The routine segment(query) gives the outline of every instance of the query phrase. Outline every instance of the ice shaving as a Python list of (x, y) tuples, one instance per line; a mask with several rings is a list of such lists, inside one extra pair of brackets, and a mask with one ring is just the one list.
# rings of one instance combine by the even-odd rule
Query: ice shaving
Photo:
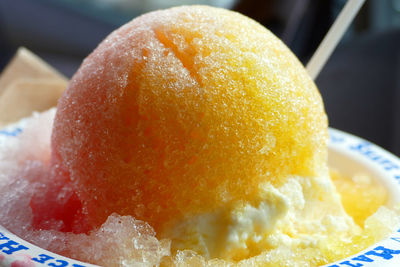
[[(56, 108), (25, 119), (23, 131), (9, 143), (0, 143), (0, 207), (0, 224), (24, 239), (44, 248), (71, 258), (104, 266), (212, 266), (320, 266), (358, 252), (389, 234), (400, 222), (399, 212), (384, 207), (387, 197), (386, 189), (365, 175), (354, 179), (344, 177), (329, 169), (327, 163), (328, 124), (321, 97), (314, 83), (298, 60), (280, 40), (257, 22), (232, 11), (204, 6), (184, 6), (149, 13), (136, 18), (112, 33), (87, 57), (69, 83)], [(359, 200), (354, 208), (354, 199)]]

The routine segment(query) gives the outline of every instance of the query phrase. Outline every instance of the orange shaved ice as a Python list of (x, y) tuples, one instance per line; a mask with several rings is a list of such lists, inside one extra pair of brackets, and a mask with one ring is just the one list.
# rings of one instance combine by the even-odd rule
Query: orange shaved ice
[(158, 232), (177, 219), (210, 211), (242, 201), (251, 201), (259, 192), (259, 184), (267, 182), (276, 185), (283, 184), (288, 176), (315, 177), (326, 170), (327, 121), (319, 92), (301, 64), (283, 43), (265, 28), (247, 17), (231, 11), (203, 6), (190, 6), (153, 12), (139, 17), (112, 33), (86, 58), (59, 102), (53, 128), (51, 164), (53, 172), (73, 182), (91, 226), (100, 226), (113, 211), (121, 215), (131, 215), (148, 223)]
[[(344, 265), (346, 257), (361, 251), (395, 231), (400, 223), (400, 207), (391, 205), (387, 188), (375, 181), (371, 171), (349, 177), (327, 167), (327, 120), (319, 92), (301, 64), (282, 42), (259, 24), (235, 12), (204, 6), (185, 6), (146, 14), (135, 19), (111, 34), (85, 60), (60, 99), (57, 109), (34, 115), (6, 128), (0, 135), (0, 225), (21, 238), (42, 248), (71, 258), (104, 266), (318, 266), (339, 260)], [(343, 154), (350, 162), (357, 161), (357, 157)]]
[(337, 189), (341, 196), (341, 201), (343, 206), (348, 214), (353, 217), (353, 218), (358, 225), (363, 226), (366, 219), (376, 212), (379, 208), (387, 203), (388, 198), (386, 190), (383, 185), (378, 183), (366, 174), (359, 174), (352, 177), (347, 177), (333, 169), (331, 172), (331, 177)]

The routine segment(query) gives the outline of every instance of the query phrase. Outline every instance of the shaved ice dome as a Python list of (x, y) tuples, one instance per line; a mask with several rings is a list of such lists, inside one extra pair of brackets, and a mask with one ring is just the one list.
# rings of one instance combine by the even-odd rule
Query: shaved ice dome
[(298, 60), (274, 35), (257, 23), (237, 13), (221, 9), (202, 6), (190, 6), (153, 12), (139, 17), (112, 33), (85, 60), (73, 78), (55, 110), (36, 115), (21, 122), (19, 133), (0, 145), (0, 224), (20, 237), (45, 249), (76, 259), (106, 266), (316, 266), (342, 259), (363, 249), (386, 236), (400, 223), (399, 211), (380, 207), (386, 200), (386, 191), (373, 183), (360, 184), (338, 175), (333, 175), (337, 187), (344, 197), (340, 197), (327, 168), (327, 120), (318, 90)]
[(147, 222), (158, 232), (184, 217), (208, 212), (258, 198), (260, 194), (259, 184), (267, 182), (277, 185), (284, 183), (287, 177), (295, 175), (313, 177), (326, 172), (327, 121), (319, 93), (303, 67), (285, 45), (261, 25), (238, 13), (210, 7), (192, 6), (153, 12), (139, 17), (112, 33), (85, 60), (58, 104), (52, 136), (51, 166), (56, 179), (67, 180), (73, 183), (90, 227), (100, 226), (112, 212), (131, 216)]

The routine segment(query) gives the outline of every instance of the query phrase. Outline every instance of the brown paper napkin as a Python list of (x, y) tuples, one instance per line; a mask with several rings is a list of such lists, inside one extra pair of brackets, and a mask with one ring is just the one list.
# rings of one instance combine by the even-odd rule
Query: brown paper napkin
[(15, 56), (0, 75), (0, 128), (8, 124), (30, 115), (35, 111), (43, 111), (55, 106), (58, 99), (67, 86), (69, 80), (34, 54), (25, 48), (19, 48)]

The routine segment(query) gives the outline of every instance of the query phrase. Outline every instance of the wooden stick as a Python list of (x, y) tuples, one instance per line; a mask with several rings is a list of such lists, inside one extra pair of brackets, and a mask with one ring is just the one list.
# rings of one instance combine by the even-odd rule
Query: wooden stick
[(318, 75), (342, 37), (345, 32), (363, 4), (366, 0), (348, 0), (348, 1), (333, 24), (307, 65), (306, 69), (313, 80), (315, 80)]

